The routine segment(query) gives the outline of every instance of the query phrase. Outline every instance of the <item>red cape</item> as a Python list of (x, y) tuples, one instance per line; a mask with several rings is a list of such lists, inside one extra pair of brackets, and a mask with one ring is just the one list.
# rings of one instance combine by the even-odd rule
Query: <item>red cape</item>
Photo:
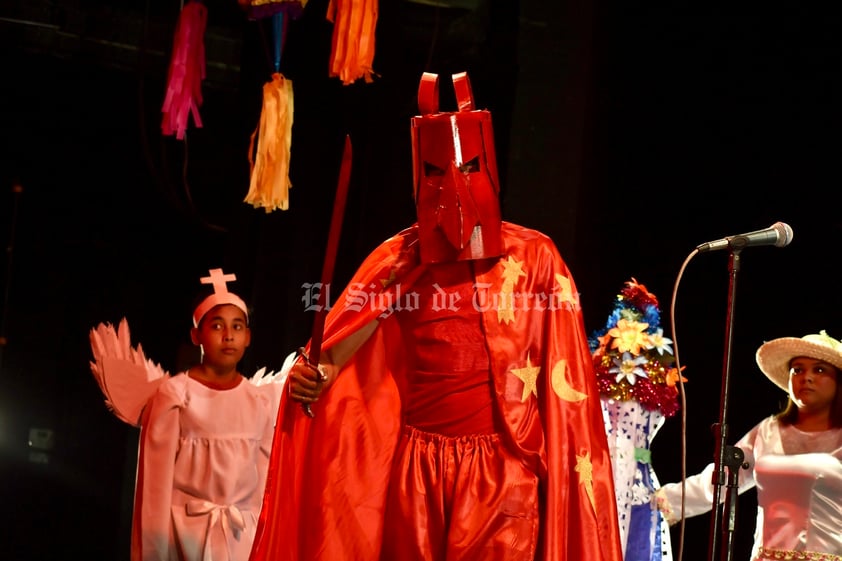
[[(504, 222), (505, 254), (476, 275), (478, 298), (471, 304), (481, 311), (488, 342), (496, 399), (509, 431), (502, 438), (541, 478), (541, 530), (536, 559), (551, 561), (622, 561), (610, 458), (592, 362), (574, 281), (551, 239), (539, 232)], [(312, 408), (316, 418), (310, 419), (285, 393), (281, 402), (264, 500), (250, 561), (378, 561), (389, 474), (400, 427), (400, 404), (395, 380), (402, 378), (396, 340), (397, 321), (393, 321), (424, 268), (418, 260), (417, 225), (384, 242), (367, 257), (326, 317), (324, 349), (380, 316), (380, 326), (342, 370), (335, 383)], [(509, 312), (498, 313), (498, 303), (513, 302)]]

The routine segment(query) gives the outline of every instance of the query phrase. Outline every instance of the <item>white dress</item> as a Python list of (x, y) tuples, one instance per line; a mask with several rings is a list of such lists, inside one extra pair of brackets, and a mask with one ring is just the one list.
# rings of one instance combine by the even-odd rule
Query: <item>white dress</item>
[[(772, 416), (763, 420), (735, 444), (743, 451), (749, 467), (739, 471), (739, 493), (756, 486), (758, 499), (757, 517), (751, 559), (797, 559), (831, 561), (842, 561), (842, 428), (818, 432), (803, 432), (792, 426), (782, 424)], [(710, 511), (713, 499), (712, 475), (715, 465), (709, 464), (701, 473), (687, 478), (685, 493), (685, 513), (687, 517)], [(681, 483), (663, 485), (656, 493), (662, 510), (670, 522), (675, 522), (681, 515)]]
[(132, 561), (247, 561), (253, 540), (262, 500), (281, 384), (254, 385), (244, 378), (237, 387), (225, 390), (211, 389), (182, 373), (165, 380), (144, 409), (135, 498), (132, 541)]
[(602, 396), (601, 400), (606, 431), (611, 458), (618, 512), (620, 535), (624, 561), (673, 561), (668, 523), (657, 509), (653, 494), (660, 484), (650, 460), (650, 445), (667, 418), (658, 410), (649, 410), (636, 400), (615, 400)]

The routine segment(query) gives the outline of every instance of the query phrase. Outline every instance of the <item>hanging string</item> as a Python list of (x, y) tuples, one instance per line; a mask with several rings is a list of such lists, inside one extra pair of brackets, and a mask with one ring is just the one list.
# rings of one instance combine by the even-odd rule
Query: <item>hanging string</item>
[(282, 11), (272, 15), (273, 43), (273, 65), (275, 73), (280, 73), (280, 65), (286, 29), (286, 20)]

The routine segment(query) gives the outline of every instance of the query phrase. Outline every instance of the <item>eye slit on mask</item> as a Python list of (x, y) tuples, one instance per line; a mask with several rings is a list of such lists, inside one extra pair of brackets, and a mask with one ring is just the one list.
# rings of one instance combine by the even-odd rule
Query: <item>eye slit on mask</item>
[(459, 167), (460, 172), (465, 173), (474, 173), (480, 170), (479, 157), (477, 156), (466, 162), (465, 162)]
[(444, 169), (438, 167), (433, 164), (425, 161), (423, 165), (424, 165), (424, 173), (425, 177), (429, 177), (444, 176)]

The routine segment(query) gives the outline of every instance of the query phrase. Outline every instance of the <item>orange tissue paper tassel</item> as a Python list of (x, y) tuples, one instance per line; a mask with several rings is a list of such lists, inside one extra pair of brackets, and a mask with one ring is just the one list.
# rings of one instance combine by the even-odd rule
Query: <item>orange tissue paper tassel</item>
[(373, 62), (375, 50), (375, 31), (378, 14), (378, 0), (330, 0), (327, 12), (327, 20), (334, 23), (329, 70), (329, 77), (339, 77), (344, 85), (348, 85), (363, 77), (366, 83), (373, 82)]
[(196, 127), (201, 128), (202, 124), (198, 109), (202, 105), (201, 82), (206, 76), (204, 38), (207, 20), (207, 9), (200, 1), (192, 1), (183, 7), (178, 20), (168, 74), (167, 88), (163, 107), (162, 134), (169, 136), (175, 134), (178, 139), (183, 139), (187, 127), (189, 115), (192, 115)]
[[(263, 85), (263, 103), (258, 126), (252, 134), (249, 149), (250, 177), (250, 187), (244, 202), (252, 204), (256, 208), (265, 208), (267, 213), (277, 209), (287, 210), (289, 205), (288, 191), (292, 186), (289, 179), (290, 153), (293, 118), (293, 95), (292, 82), (279, 73), (273, 73), (271, 81)], [(256, 137), (257, 141), (256, 154), (254, 149)]]

